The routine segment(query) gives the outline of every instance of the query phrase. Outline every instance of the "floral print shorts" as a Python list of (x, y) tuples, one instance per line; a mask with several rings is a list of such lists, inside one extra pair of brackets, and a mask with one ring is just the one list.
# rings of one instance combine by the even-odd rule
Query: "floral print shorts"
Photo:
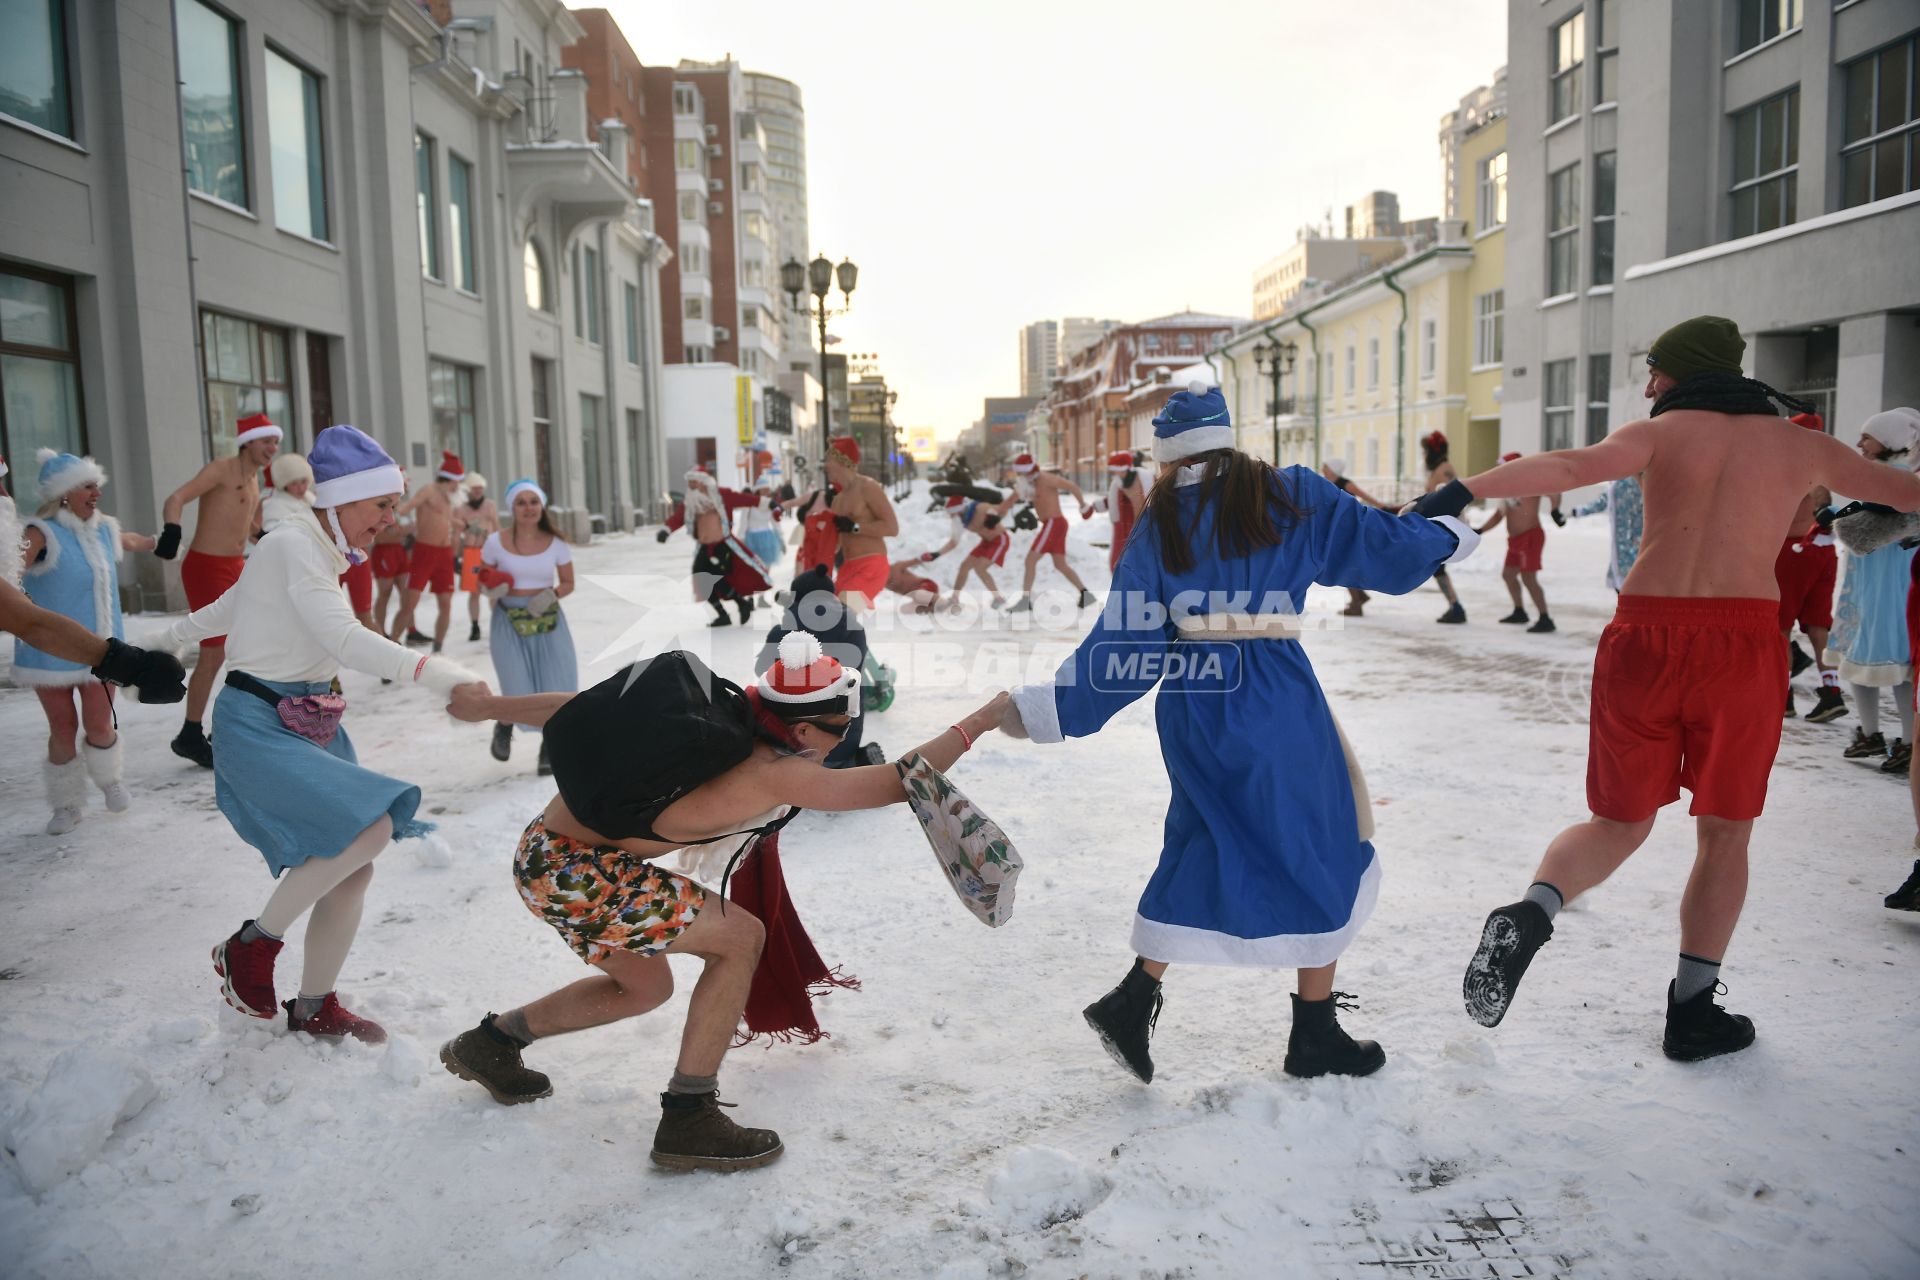
[(584, 843), (549, 831), (537, 816), (522, 833), (515, 862), (515, 877), (520, 895), (530, 910), (554, 928), (581, 958), (592, 965), (616, 950), (654, 956), (681, 936), (702, 908), (707, 891), (692, 880), (656, 867), (617, 847)]

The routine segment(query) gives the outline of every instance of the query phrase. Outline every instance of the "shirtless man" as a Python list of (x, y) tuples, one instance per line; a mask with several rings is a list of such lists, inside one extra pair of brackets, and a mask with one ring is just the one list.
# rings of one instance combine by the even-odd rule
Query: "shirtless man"
[(850, 435), (832, 438), (826, 457), (826, 473), (829, 482), (839, 490), (832, 504), (843, 559), (835, 578), (835, 590), (843, 602), (857, 614), (870, 609), (887, 583), (890, 570), (885, 539), (899, 535), (899, 521), (880, 483), (857, 472), (860, 453), (857, 441)]
[(407, 574), (409, 559), (407, 540), (412, 534), (413, 520), (396, 520), (381, 529), (376, 535), (370, 554), (369, 566), (376, 585), (376, 592), (372, 613), (375, 631), (389, 636), (389, 606), (395, 599), (395, 590)]
[[(1421, 439), (1428, 473), (1425, 484), (1425, 492), (1430, 495), (1458, 477), (1449, 459), (1449, 442), (1442, 431), (1436, 430)], [(1463, 624), (1468, 620), (1444, 564), (1436, 570), (1433, 581), (1439, 586), (1448, 602), (1448, 608), (1436, 621), (1443, 624)]]
[(953, 540), (956, 545), (962, 531), (975, 537), (976, 541), (967, 551), (957, 571), (947, 604), (950, 611), (960, 608), (961, 593), (970, 577), (977, 576), (992, 592), (991, 607), (1000, 609), (1006, 603), (990, 572), (990, 568), (1003, 567), (1012, 541), (1010, 532), (1004, 523), (1006, 513), (1018, 498), (1011, 494), (997, 505), (981, 501), (965, 501), (957, 522)]
[(481, 640), (480, 622), (482, 589), (475, 576), (480, 563), (480, 551), (487, 537), (500, 529), (496, 505), (487, 495), (485, 477), (475, 471), (467, 475), (465, 501), (453, 507), (453, 520), (460, 547), (459, 584), (468, 596), (470, 625), (469, 642)]
[(1593, 676), (1587, 794), (1591, 817), (1553, 839), (1524, 899), (1491, 912), (1462, 987), (1468, 1014), (1485, 1026), (1498, 1025), (1560, 906), (1603, 881), (1646, 841), (1658, 810), (1688, 788), (1697, 825), (1697, 856), (1680, 905), (1680, 957), (1668, 997), (1663, 1051), (1673, 1060), (1690, 1061), (1742, 1050), (1754, 1041), (1753, 1024), (1713, 1003), (1719, 970), (1746, 895), (1748, 842), (1778, 745), (1786, 674), (1778, 633), (1773, 559), (1808, 488), (1817, 484), (1905, 511), (1920, 509), (1920, 476), (1868, 461), (1830, 436), (1805, 431), (1776, 416), (1770, 398), (1785, 398), (1739, 375), (1745, 343), (1730, 320), (1699, 316), (1661, 334), (1648, 355), (1652, 417), (1622, 426), (1596, 445), (1521, 459), (1432, 493), (1413, 505), (1422, 515), (1457, 514), (1470, 501), (1561, 491), (1641, 473), (1646, 502), (1644, 543), (1599, 646)]
[[(236, 455), (207, 463), (194, 478), (171, 494), (163, 503), (163, 526), (154, 554), (170, 561), (177, 553), (182, 533), (181, 523), (187, 502), (197, 502), (196, 529), (181, 567), (182, 584), (191, 610), (212, 604), (237, 582), (244, 564), (244, 551), (250, 537), (259, 531), (260, 496), (259, 471), (271, 463), (284, 433), (263, 414), (253, 414), (236, 422)], [(212, 768), (212, 748), (201, 721), (224, 659), (225, 635), (201, 640), (199, 659), (191, 675), (182, 727), (170, 745), (174, 753), (203, 767)]]
[(1021, 595), (1009, 608), (1009, 612), (1031, 612), (1031, 594), (1041, 557), (1050, 557), (1054, 565), (1078, 590), (1078, 607), (1083, 609), (1097, 600), (1068, 563), (1066, 553), (1068, 525), (1061, 513), (1059, 495), (1063, 491), (1070, 492), (1083, 509), (1089, 504), (1078, 486), (1065, 477), (1039, 471), (1031, 455), (1023, 453), (1014, 460), (1016, 496), (1031, 502), (1041, 523), (1027, 554)]
[[(1512, 612), (1499, 620), (1504, 624), (1526, 624), (1529, 620), (1521, 596), (1522, 584), (1533, 600), (1539, 617), (1527, 630), (1531, 633), (1550, 633), (1556, 631), (1537, 577), (1541, 569), (1545, 537), (1540, 511), (1541, 496), (1503, 499), (1486, 522), (1475, 530), (1483, 535), (1504, 521), (1508, 529), (1508, 546), (1502, 575), (1513, 604)], [(1557, 524), (1564, 526), (1566, 518), (1561, 510), (1561, 494), (1552, 494), (1550, 501), (1551, 513)], [(1511, 452), (1502, 456), (1503, 463), (1520, 459), (1521, 453)]]
[[(1824, 485), (1814, 485), (1801, 500), (1774, 564), (1780, 599), (1779, 625), (1790, 676), (1783, 718), (1796, 715), (1792, 689), (1792, 629), (1797, 624), (1810, 641), (1822, 683), (1815, 703), (1805, 718), (1816, 723), (1830, 722), (1845, 714), (1846, 706), (1838, 684), (1838, 673), (1829, 662), (1827, 652), (1838, 571), (1838, 558), (1831, 529), (1817, 523), (1815, 513), (1832, 507), (1831, 493)], [(1824, 422), (1818, 414), (1799, 414), (1790, 420), (1810, 430), (1825, 434)]]
[(445, 452), (434, 483), (408, 499), (397, 511), (397, 517), (414, 516), (414, 543), (409, 564), (409, 574), (392, 638), (406, 644), (428, 643), (430, 638), (414, 629), (415, 610), (423, 590), (432, 590), (437, 606), (436, 630), (430, 640), (434, 654), (441, 652), (449, 628), (452, 596), (456, 583), (454, 498), (466, 474), (461, 460), (452, 452)]

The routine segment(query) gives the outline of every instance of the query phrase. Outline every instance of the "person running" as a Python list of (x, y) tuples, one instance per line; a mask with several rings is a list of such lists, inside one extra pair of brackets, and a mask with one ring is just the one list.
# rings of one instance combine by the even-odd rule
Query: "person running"
[(453, 524), (459, 540), (459, 588), (467, 594), (470, 625), (468, 642), (478, 642), (481, 638), (480, 620), (482, 591), (476, 575), (482, 561), (481, 550), (489, 536), (500, 531), (501, 523), (496, 505), (488, 495), (486, 478), (478, 472), (467, 472), (465, 500), (453, 506)]
[(1609, 483), (1594, 500), (1569, 512), (1570, 518), (1580, 518), (1605, 513), (1609, 518), (1609, 562), (1605, 582), (1618, 595), (1639, 554), (1644, 525), (1644, 502), (1638, 477), (1625, 477)]
[(1690, 789), (1699, 849), (1680, 906), (1680, 956), (1668, 993), (1663, 1052), (1674, 1060), (1691, 1061), (1745, 1049), (1754, 1040), (1753, 1022), (1714, 1003), (1721, 967), (1746, 895), (1748, 838), (1763, 806), (1780, 732), (1779, 707), (1787, 675), (1778, 637), (1774, 556), (1810, 486), (1823, 485), (1902, 510), (1920, 509), (1920, 477), (1869, 462), (1823, 433), (1808, 432), (1779, 418), (1772, 402), (1797, 403), (1740, 374), (1745, 343), (1732, 320), (1706, 315), (1679, 323), (1656, 339), (1648, 356), (1650, 417), (1618, 428), (1594, 446), (1526, 457), (1425, 496), (1414, 509), (1455, 515), (1470, 501), (1566, 490), (1638, 474), (1646, 496), (1646, 538), (1600, 644), (1594, 665), (1587, 782), (1589, 818), (1553, 839), (1523, 899), (1491, 912), (1462, 983), (1466, 1012), (1483, 1026), (1497, 1026), (1510, 1009), (1517, 986), (1564, 904), (1603, 881), (1645, 842), (1659, 809)]
[[(489, 645), (499, 687), (504, 697), (578, 690), (578, 665), (574, 642), (560, 601), (574, 591), (575, 575), (570, 547), (549, 521), (546, 493), (532, 479), (520, 479), (506, 489), (509, 525), (488, 535), (481, 548), (480, 586), (505, 590), (496, 599), (488, 631)], [(501, 721), (494, 726), (490, 751), (494, 759), (505, 762), (510, 757), (513, 722)], [(544, 739), (537, 754), (536, 772), (543, 776), (551, 772)]]
[[(1427, 474), (1425, 482), (1425, 493), (1431, 494), (1457, 478), (1457, 474), (1449, 458), (1450, 443), (1444, 433), (1436, 428), (1421, 440)], [(1434, 579), (1448, 602), (1448, 608), (1436, 621), (1442, 624), (1466, 624), (1467, 616), (1444, 564), (1435, 572)]]
[[(1844, 758), (1870, 760), (1888, 775), (1905, 777), (1910, 767), (1913, 737), (1913, 669), (1906, 631), (1905, 602), (1915, 549), (1891, 542), (1863, 555), (1849, 550), (1826, 657), (1853, 691), (1853, 704), (1859, 723), (1843, 752)], [(1862, 456), (1886, 466), (1911, 469), (1916, 444), (1920, 444), (1920, 411), (1895, 409), (1872, 415), (1863, 426), (1856, 446)], [(1900, 732), (1889, 748), (1881, 729), (1881, 690), (1891, 691)]]
[[(753, 493), (755, 505), (738, 508), (737, 519), (741, 539), (768, 570), (769, 579), (774, 566), (780, 562), (784, 548), (775, 523), (783, 513), (782, 503), (776, 495), (771, 472), (763, 471), (755, 479)], [(766, 605), (766, 599), (762, 596), (756, 600), (756, 605)]]
[(1154, 1076), (1148, 1041), (1163, 1004), (1162, 979), (1171, 962), (1298, 970), (1284, 1070), (1296, 1076), (1372, 1074), (1386, 1059), (1377, 1042), (1353, 1040), (1336, 1020), (1335, 964), (1375, 906), (1380, 876), (1367, 791), (1302, 645), (1295, 606), (1314, 583), (1405, 593), (1430, 578), (1438, 564), (1470, 554), (1478, 538), (1459, 520), (1405, 518), (1361, 504), (1306, 467), (1279, 469), (1239, 451), (1220, 390), (1196, 383), (1171, 395), (1154, 424), (1160, 473), (1097, 623), (1051, 681), (1016, 688), (1004, 730), (1042, 744), (1091, 735), (1158, 683), (1155, 720), (1172, 791), (1160, 861), (1140, 900), (1132, 935), (1135, 964), (1122, 983), (1083, 1014), (1115, 1060), (1146, 1082)]
[[(1504, 624), (1527, 624), (1529, 619), (1520, 594), (1523, 585), (1535, 604), (1539, 617), (1527, 630), (1531, 633), (1550, 633), (1556, 630), (1537, 576), (1541, 570), (1545, 536), (1540, 511), (1541, 496), (1506, 499), (1496, 506), (1492, 516), (1475, 531), (1483, 535), (1504, 521), (1508, 532), (1508, 544), (1502, 575), (1513, 605), (1511, 613), (1498, 621)], [(1553, 494), (1549, 500), (1551, 515), (1557, 524), (1564, 526), (1566, 518), (1561, 510), (1561, 495)], [(1521, 458), (1520, 452), (1510, 452), (1502, 456), (1503, 463)]]
[[(748, 843), (799, 808), (838, 812), (878, 808), (905, 800), (899, 773), (891, 764), (828, 770), (816, 759), (834, 748), (860, 710), (860, 678), (801, 633), (783, 641), (781, 659), (761, 682), (744, 693), (709, 678), (703, 710), (736, 707), (752, 740), (746, 759), (670, 798), (639, 790), (630, 765), (616, 765), (629, 738), (659, 727), (646, 708), (621, 704), (626, 689), (649, 687), (633, 667), (571, 700), (558, 693), (511, 699), (467, 690), (449, 708), (460, 719), (550, 723), (556, 744), (558, 793), (523, 831), (513, 871), (522, 901), (598, 973), (502, 1014), (490, 1014), (440, 1049), (441, 1062), (456, 1076), (478, 1083), (503, 1105), (532, 1101), (553, 1092), (549, 1077), (524, 1065), (522, 1052), (537, 1041), (645, 1014), (663, 1004), (674, 991), (667, 956), (698, 955), (705, 968), (691, 995), (674, 1072), (663, 1094), (650, 1159), (664, 1168), (739, 1171), (771, 1163), (785, 1150), (776, 1131), (740, 1126), (723, 1113), (718, 1097), (718, 1072), (743, 1015), (767, 930), (760, 919), (698, 881), (656, 864), (688, 846), (740, 836)], [(1002, 718), (1005, 693), (916, 749), (943, 772)]]
[[(1828, 658), (1827, 642), (1833, 621), (1833, 607), (1839, 560), (1830, 529), (1815, 519), (1815, 512), (1831, 513), (1832, 495), (1824, 485), (1814, 484), (1801, 499), (1775, 561), (1783, 655), (1790, 675), (1782, 718), (1792, 718), (1796, 713), (1791, 683), (1794, 670), (1792, 630), (1796, 624), (1809, 639), (1821, 682), (1815, 704), (1805, 716), (1810, 722), (1825, 723), (1844, 716), (1847, 707), (1839, 688), (1839, 677)], [(1818, 414), (1806, 413), (1793, 416), (1789, 421), (1825, 436), (1824, 422)]]
[(990, 590), (992, 608), (1003, 608), (1005, 601), (989, 570), (1003, 565), (1011, 545), (1010, 532), (1004, 523), (1006, 512), (1017, 499), (1011, 495), (997, 504), (974, 499), (956, 498), (948, 500), (951, 531), (948, 543), (935, 551), (922, 555), (923, 562), (958, 546), (964, 536), (971, 536), (976, 540), (962, 558), (945, 606), (951, 612), (961, 607), (961, 592), (970, 578), (977, 576)]
[[(391, 841), (431, 830), (415, 821), (421, 789), (362, 767), (341, 721), (346, 702), (334, 689), (343, 666), (450, 694), (464, 684), (486, 690), (478, 675), (438, 655), (420, 656), (360, 625), (336, 583), (351, 559), (365, 554), (378, 528), (391, 521), (406, 484), (402, 471), (375, 441), (351, 426), (335, 425), (320, 432), (310, 454), (316, 512), (297, 513), (263, 537), (232, 590), (171, 626), (166, 637), (176, 646), (213, 633), (228, 634), (231, 666), (213, 712), (216, 739), (228, 745), (215, 755), (216, 802), (238, 836), (259, 851), (279, 883), (257, 915), (212, 949), (213, 965), (228, 1004), (251, 1017), (272, 1021), (284, 1007), (288, 1028), (323, 1038), (383, 1042), (385, 1030), (342, 1006), (334, 987), (359, 925), (373, 861)], [(310, 911), (298, 997), (277, 1005), (274, 966), (288, 929)]]
[(671, 533), (685, 527), (697, 544), (691, 576), (694, 599), (708, 604), (716, 615), (709, 627), (733, 625), (721, 602), (733, 599), (742, 625), (746, 625), (754, 607), (754, 597), (768, 589), (768, 568), (731, 529), (731, 512), (758, 504), (755, 496), (719, 486), (713, 475), (698, 467), (685, 474), (686, 494), (655, 538), (663, 544)]
[[(118, 565), (124, 551), (154, 551), (159, 543), (154, 536), (122, 532), (118, 522), (98, 510), (106, 475), (93, 459), (42, 448), (37, 483), (40, 506), (24, 526), (22, 549), (24, 592), (30, 602), (86, 628), (107, 644), (107, 652), (95, 661), (44, 649), (16, 632), (12, 679), (36, 693), (49, 728), (44, 774), (51, 815), (44, 832), (52, 837), (70, 832), (82, 820), (88, 778), (101, 792), (108, 812), (125, 812), (131, 800), (123, 781), (123, 756), (109, 682), (132, 683), (126, 663), (134, 660), (115, 651), (124, 644)], [(94, 669), (117, 657), (119, 661), (103, 673)]]
[[(1335, 457), (1325, 460), (1320, 467), (1320, 474), (1337, 488), (1347, 493), (1366, 506), (1378, 508), (1383, 505), (1353, 482), (1346, 476), (1347, 464), (1344, 458)], [(1364, 616), (1364, 606), (1372, 597), (1363, 589), (1348, 587), (1349, 601), (1341, 610), (1342, 616), (1357, 617)]]
[[(202, 608), (220, 597), (239, 578), (249, 538), (258, 531), (261, 499), (259, 473), (275, 456), (284, 432), (264, 414), (253, 414), (236, 422), (236, 455), (209, 462), (189, 481), (167, 497), (163, 505), (163, 527), (154, 554), (169, 561), (178, 553), (186, 504), (196, 503), (196, 529), (181, 566), (181, 581), (190, 609)], [(190, 680), (183, 724), (170, 746), (173, 753), (202, 767), (212, 768), (213, 754), (203, 728), (204, 712), (224, 660), (224, 635), (204, 638)]]
[(1069, 492), (1084, 510), (1088, 502), (1078, 486), (1068, 478), (1039, 470), (1031, 454), (1021, 453), (1013, 462), (1015, 494), (1020, 500), (1031, 503), (1040, 524), (1026, 555), (1022, 593), (1008, 608), (1008, 612), (1031, 612), (1032, 606), (1031, 593), (1042, 557), (1050, 558), (1054, 566), (1078, 591), (1077, 607), (1083, 609), (1096, 600), (1069, 563), (1067, 556), (1068, 525), (1061, 513), (1060, 492)]
[[(392, 638), (406, 644), (431, 644), (433, 653), (441, 653), (450, 624), (451, 602), (456, 584), (456, 542), (455, 499), (466, 472), (460, 457), (445, 451), (434, 482), (401, 504), (395, 516), (414, 519), (413, 542), (409, 558), (408, 576)], [(431, 591), (438, 606), (434, 632), (430, 638), (415, 628), (415, 611), (422, 593)]]
[(851, 435), (832, 438), (826, 457), (825, 477), (838, 491), (832, 503), (842, 559), (835, 577), (835, 589), (847, 606), (859, 614), (871, 609), (885, 587), (890, 569), (886, 540), (899, 534), (898, 518), (880, 482), (857, 471), (861, 455), (857, 441)]

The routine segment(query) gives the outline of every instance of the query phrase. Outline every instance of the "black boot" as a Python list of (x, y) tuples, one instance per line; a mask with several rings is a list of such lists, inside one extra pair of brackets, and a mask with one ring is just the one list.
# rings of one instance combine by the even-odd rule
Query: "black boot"
[(662, 1093), (662, 1116), (656, 1131), (650, 1157), (654, 1164), (680, 1171), (705, 1169), (728, 1172), (764, 1166), (779, 1158), (785, 1148), (775, 1131), (742, 1127), (721, 1112), (720, 1107), (733, 1105), (719, 1102), (717, 1093), (687, 1094)]
[(204, 768), (211, 768), (213, 764), (213, 754), (210, 742), (205, 736), (202, 726), (198, 722), (186, 721), (170, 744), (173, 753)]
[(1557, 628), (1549, 615), (1542, 613), (1534, 623), (1527, 628), (1528, 633), (1554, 633)]
[(1910, 911), (1920, 911), (1920, 860), (1916, 860), (1911, 874), (1901, 886), (1883, 899), (1884, 906), (1890, 909)]
[(501, 1104), (512, 1105), (548, 1097), (552, 1094), (551, 1081), (545, 1074), (526, 1068), (521, 1059), (521, 1045), (495, 1026), (496, 1015), (490, 1013), (478, 1026), (443, 1044), (439, 1053), (440, 1059), (448, 1071), (460, 1078), (480, 1084)]
[(746, 596), (738, 596), (735, 603), (739, 614), (739, 621), (742, 626), (747, 624), (753, 610), (753, 602), (751, 598)]
[(1298, 1077), (1315, 1077), (1327, 1074), (1358, 1076), (1370, 1075), (1384, 1065), (1386, 1055), (1376, 1041), (1356, 1041), (1338, 1023), (1336, 1009), (1354, 1009), (1354, 998), (1347, 993), (1335, 991), (1327, 1000), (1305, 1001), (1297, 994), (1291, 994), (1293, 1021), (1283, 1068), (1288, 1074)]
[(1143, 960), (1136, 959), (1133, 968), (1118, 986), (1083, 1011), (1084, 1019), (1097, 1033), (1110, 1056), (1144, 1082), (1151, 1082), (1155, 1070), (1147, 1047), (1163, 1002), (1160, 983), (1145, 972)]
[(1751, 1020), (1744, 1016), (1731, 1014), (1714, 1002), (1714, 996), (1726, 990), (1718, 983), (1701, 991), (1687, 1001), (1676, 1003), (1673, 998), (1673, 985), (1670, 981), (1663, 1051), (1671, 1060), (1689, 1062), (1740, 1051), (1753, 1044), (1755, 1033)]
[(1526, 624), (1530, 622), (1530, 618), (1523, 608), (1516, 607), (1511, 613), (1498, 620), (1503, 624)]
[(1465, 624), (1467, 620), (1466, 612), (1461, 604), (1456, 601), (1450, 605), (1446, 612), (1439, 616), (1436, 621), (1443, 624)]
[(505, 762), (510, 758), (513, 725), (508, 722), (496, 722), (492, 735), (490, 753), (496, 761)]
[(1524, 899), (1491, 912), (1484, 925), (1482, 939), (1463, 980), (1463, 997), (1468, 1015), (1483, 1026), (1496, 1027), (1503, 1018), (1520, 981), (1538, 948), (1552, 937), (1553, 926), (1544, 909), (1536, 903)]
[(715, 614), (715, 619), (708, 624), (711, 627), (724, 627), (732, 625), (732, 619), (726, 612), (723, 606), (718, 598), (709, 599), (709, 603)]
[(482, 638), (480, 624), (477, 619), (470, 622), (469, 642), (479, 642)]

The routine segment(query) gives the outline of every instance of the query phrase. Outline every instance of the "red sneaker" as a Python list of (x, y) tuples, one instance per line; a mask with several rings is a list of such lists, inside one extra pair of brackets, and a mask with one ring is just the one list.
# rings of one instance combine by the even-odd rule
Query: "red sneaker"
[(328, 992), (321, 1007), (311, 1018), (302, 1020), (294, 1014), (294, 1001), (284, 1002), (290, 1031), (304, 1032), (317, 1037), (336, 1039), (349, 1036), (368, 1044), (382, 1044), (388, 1039), (386, 1033), (378, 1024), (347, 1011), (339, 1002), (336, 993)]
[(262, 936), (250, 942), (241, 941), (241, 930), (216, 946), (211, 953), (215, 972), (224, 979), (223, 994), (230, 1006), (250, 1016), (262, 1019), (274, 1019), (276, 1006), (272, 969), (284, 942)]

